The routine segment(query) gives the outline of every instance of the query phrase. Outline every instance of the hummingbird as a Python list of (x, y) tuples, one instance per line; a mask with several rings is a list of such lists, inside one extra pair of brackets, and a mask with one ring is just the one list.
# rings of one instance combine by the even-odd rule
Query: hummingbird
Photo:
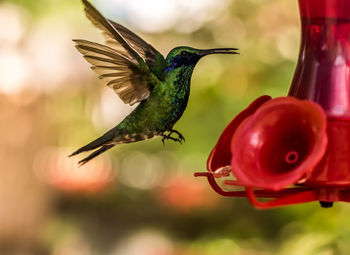
[(171, 140), (182, 143), (186, 138), (178, 131), (173, 129), (174, 124), (180, 119), (187, 105), (190, 92), (190, 84), (192, 73), (196, 64), (201, 58), (210, 54), (239, 54), (236, 48), (226, 48), (200, 49), (184, 46), (173, 48), (165, 58), (153, 47), (137, 35), (125, 27), (104, 17), (97, 9), (86, 0), (82, 0), (86, 16), (102, 33), (105, 39), (105, 45), (85, 40), (73, 40), (77, 49), (91, 65), (91, 69), (97, 73), (102, 81), (108, 86), (112, 88), (124, 103), (131, 105), (139, 103), (137, 107), (116, 126), (95, 140), (75, 151), (69, 156), (73, 156), (83, 152), (95, 150), (89, 155), (78, 163), (82, 165), (118, 144), (131, 143), (152, 138), (156, 136), (162, 137), (163, 145), (165, 140)]

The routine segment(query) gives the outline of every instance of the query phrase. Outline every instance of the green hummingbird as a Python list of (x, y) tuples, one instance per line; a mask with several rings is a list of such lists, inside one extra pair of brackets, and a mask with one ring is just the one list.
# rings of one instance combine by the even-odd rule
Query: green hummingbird
[(211, 54), (238, 54), (237, 48), (219, 48), (203, 50), (182, 46), (172, 49), (165, 58), (156, 49), (125, 27), (106, 18), (86, 0), (82, 0), (87, 18), (101, 31), (105, 38), (105, 45), (83, 40), (74, 40), (76, 47), (87, 61), (91, 64), (91, 68), (99, 74), (99, 78), (115, 91), (124, 103), (131, 105), (138, 103), (140, 104), (124, 119), (116, 126), (100, 137), (74, 152), (70, 156), (76, 155), (82, 152), (96, 150), (78, 163), (82, 165), (97, 156), (118, 144), (137, 142), (157, 136), (161, 136), (163, 144), (166, 139), (181, 142), (185, 139), (181, 133), (172, 128), (182, 115), (187, 105), (189, 96), (191, 75), (196, 64), (202, 57)]

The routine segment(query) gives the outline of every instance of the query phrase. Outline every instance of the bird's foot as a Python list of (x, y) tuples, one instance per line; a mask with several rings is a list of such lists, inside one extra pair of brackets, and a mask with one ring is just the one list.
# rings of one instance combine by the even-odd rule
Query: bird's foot
[(172, 137), (169, 135), (163, 135), (162, 141), (164, 146), (165, 142), (165, 140), (171, 140), (176, 142), (180, 142), (178, 143), (182, 144), (182, 140), (181, 140), (177, 138)]
[[(165, 140), (171, 140), (176, 142), (180, 142), (178, 143), (182, 144), (182, 141), (185, 141), (185, 139), (178, 131), (172, 130), (171, 130), (169, 134), (165, 135), (167, 134), (163, 134), (165, 133), (161, 134), (162, 138), (163, 136), (162, 141), (163, 145), (165, 144)], [(172, 133), (176, 133), (178, 136), (178, 138), (175, 138), (171, 136)]]
[(176, 130), (170, 130), (169, 133), (170, 131), (169, 136), (173, 133), (177, 134), (178, 135), (178, 139), (184, 142), (185, 142), (185, 138), (184, 137), (181, 133)]

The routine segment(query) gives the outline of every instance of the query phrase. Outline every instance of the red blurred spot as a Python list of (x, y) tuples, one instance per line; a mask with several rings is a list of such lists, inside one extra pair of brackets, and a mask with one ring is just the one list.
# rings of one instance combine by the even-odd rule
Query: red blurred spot
[(96, 192), (105, 188), (114, 180), (115, 176), (110, 163), (102, 158), (92, 161), (81, 167), (78, 166), (75, 161), (67, 157), (68, 154), (57, 150), (57, 151), (54, 150), (42, 156), (38, 167), (37, 172), (41, 180), (49, 184), (56, 189), (71, 192)]
[(211, 192), (207, 189), (207, 185), (203, 183), (199, 182), (194, 182), (192, 177), (187, 177), (183, 176), (181, 177), (174, 177), (169, 186), (163, 188), (157, 193), (160, 199), (164, 204), (169, 205), (179, 210), (186, 211), (197, 208), (208, 208), (213, 207), (218, 203), (218, 198)]

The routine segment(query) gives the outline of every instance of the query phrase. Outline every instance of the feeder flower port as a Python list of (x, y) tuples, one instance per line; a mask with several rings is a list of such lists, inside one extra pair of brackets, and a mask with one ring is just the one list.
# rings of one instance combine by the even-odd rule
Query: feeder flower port
[[(247, 197), (256, 208), (266, 208), (313, 201), (320, 201), (322, 207), (331, 207), (335, 201), (350, 202), (350, 0), (298, 0), (301, 20), (301, 43), (298, 61), (288, 96), (272, 99), (268, 96), (259, 97), (246, 109), (236, 116), (223, 132), (208, 159), (207, 168), (208, 172), (196, 173), (195, 176), (205, 176), (214, 190), (223, 196)], [(218, 183), (219, 179), (227, 186), (237, 187), (233, 190), (224, 190)]]

